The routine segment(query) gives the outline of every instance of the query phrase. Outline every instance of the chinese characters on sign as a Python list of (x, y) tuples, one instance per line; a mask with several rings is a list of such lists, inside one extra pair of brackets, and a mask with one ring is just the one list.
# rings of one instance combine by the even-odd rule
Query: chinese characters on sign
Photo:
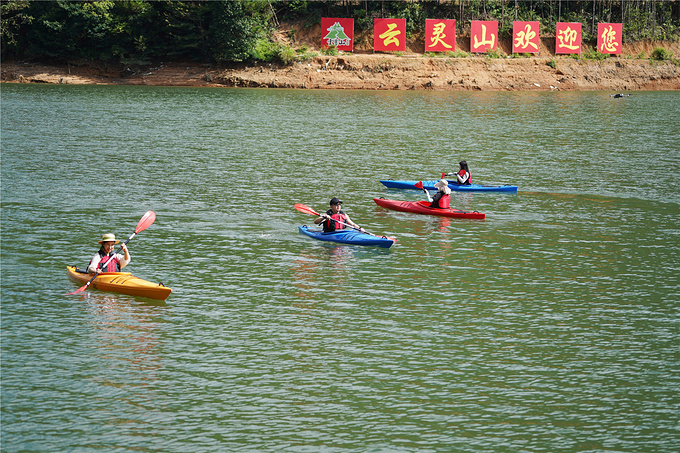
[(426, 19), (425, 34), (425, 51), (434, 52), (438, 52), (455, 51), (455, 44), (456, 36), (455, 32), (456, 26), (456, 20), (444, 19)]
[(538, 54), (539, 50), (539, 21), (513, 21), (513, 30), (512, 53), (533, 53)]
[(598, 51), (603, 54), (620, 54), (622, 47), (622, 23), (598, 23), (597, 48)]
[[(406, 19), (374, 19), (374, 51), (406, 51)], [(425, 19), (425, 52), (439, 52), (456, 51), (456, 19)], [(342, 51), (353, 51), (354, 18), (321, 18), (322, 31), (321, 48), (327, 48), (333, 46)], [(540, 38), (538, 21), (513, 21), (512, 53), (539, 53)], [(498, 21), (480, 21), (472, 20), (470, 32), (470, 53), (484, 53), (498, 48)], [(582, 22), (557, 22), (556, 29), (555, 54), (581, 54), (582, 36)], [(597, 50), (604, 54), (622, 54), (622, 23), (598, 23)]]
[(484, 53), (488, 50), (494, 50), (497, 48), (498, 40), (498, 21), (473, 21), (471, 23), (471, 45), (470, 52), (475, 53)]
[(328, 48), (334, 46), (339, 50), (344, 51), (353, 51), (353, 33), (354, 19), (350, 18), (321, 18), (321, 48)]
[(374, 21), (374, 50), (379, 51), (406, 51), (406, 19), (376, 19)]
[(555, 54), (581, 54), (581, 35), (582, 23), (568, 23), (558, 22), (556, 25), (556, 41)]

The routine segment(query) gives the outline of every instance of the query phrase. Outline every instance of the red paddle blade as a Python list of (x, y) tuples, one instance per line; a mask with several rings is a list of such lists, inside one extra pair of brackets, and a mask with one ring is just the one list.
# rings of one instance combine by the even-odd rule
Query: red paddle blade
[(66, 293), (66, 295), (72, 295), (77, 294), (81, 292), (85, 291), (85, 290), (88, 286), (88, 284), (86, 284), (74, 291), (69, 293)]
[(441, 176), (441, 180), (442, 178), (443, 180), (446, 175), (446, 173), (442, 172)]
[(135, 230), (135, 234), (140, 232), (146, 229), (154, 223), (156, 216), (153, 211), (147, 211), (144, 215), (139, 221)]
[(300, 203), (296, 203), (294, 206), (295, 209), (301, 212), (312, 215), (319, 216), (319, 214), (311, 208), (305, 205)]
[(415, 187), (419, 189), (423, 189), (423, 185), (422, 181), (418, 181), (415, 185)]

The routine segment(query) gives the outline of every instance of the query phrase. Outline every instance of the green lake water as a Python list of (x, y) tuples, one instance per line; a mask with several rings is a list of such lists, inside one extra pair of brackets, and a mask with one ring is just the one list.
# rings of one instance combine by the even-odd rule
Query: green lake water
[[(121, 451), (168, 452), (677, 452), (680, 448), (679, 310), (680, 306), (680, 92), (642, 92), (614, 100), (606, 92), (506, 93), (376, 92), (3, 84), (1, 90), (1, 448), (3, 452)], [(165, 303), (97, 291), (67, 297), (78, 286), (67, 279), (65, 265), (86, 265), (103, 232), (127, 239), (146, 210), (156, 211), (156, 222), (129, 242), (133, 262), (124, 270), (175, 290)], [(486, 213), (485, 221), (448, 219), (389, 211), (374, 204), (372, 197), (424, 200), (422, 192), (385, 189), (379, 179), (434, 179), (443, 171), (452, 172), (466, 158), (476, 183), (518, 185), (519, 193), (452, 193), (452, 207)], [(315, 219), (292, 208), (298, 202), (323, 212), (332, 196), (340, 197), (353, 220), (372, 232), (398, 238), (391, 250), (323, 244), (299, 234), (297, 227)]]

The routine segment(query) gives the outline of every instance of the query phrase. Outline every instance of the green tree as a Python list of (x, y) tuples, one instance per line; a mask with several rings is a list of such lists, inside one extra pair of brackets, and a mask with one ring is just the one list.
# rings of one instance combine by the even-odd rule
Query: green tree
[(209, 34), (212, 51), (210, 56), (216, 61), (243, 61), (252, 57), (252, 53), (258, 39), (262, 39), (266, 36), (268, 16), (262, 2), (229, 1), (211, 2), (211, 10), (212, 22), (209, 29)]
[(6, 53), (17, 53), (23, 41), (21, 38), (23, 29), (28, 26), (34, 21), (28, 10), (29, 4), (29, 0), (12, 0), (10, 1), (4, 1), (0, 2), (0, 16), (2, 19), (0, 22), (0, 31), (1, 53), (4, 58)]

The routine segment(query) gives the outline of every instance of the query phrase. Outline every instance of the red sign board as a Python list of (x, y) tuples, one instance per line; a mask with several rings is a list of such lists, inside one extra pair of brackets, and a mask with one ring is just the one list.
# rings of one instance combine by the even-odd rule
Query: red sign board
[(558, 22), (556, 25), (556, 41), (555, 54), (581, 54), (581, 43), (582, 37), (581, 33), (582, 27), (582, 23), (568, 23)]
[(621, 54), (622, 50), (622, 23), (599, 23), (598, 26), (597, 45), (597, 49), (600, 53), (607, 54)]
[(376, 18), (374, 21), (374, 50), (379, 51), (404, 51), (406, 48), (406, 19), (380, 19)]
[(354, 19), (350, 18), (324, 18), (321, 19), (321, 48), (328, 48), (334, 46), (339, 50), (344, 51), (353, 51), (353, 33)]
[(498, 21), (472, 21), (471, 23), (471, 34), (470, 51), (473, 53), (483, 53), (489, 50), (496, 50), (498, 43)]
[(539, 50), (539, 21), (513, 21), (513, 29), (512, 52), (515, 53), (531, 53), (538, 54)]
[(426, 19), (425, 30), (425, 51), (436, 52), (455, 51), (456, 31), (456, 19)]

